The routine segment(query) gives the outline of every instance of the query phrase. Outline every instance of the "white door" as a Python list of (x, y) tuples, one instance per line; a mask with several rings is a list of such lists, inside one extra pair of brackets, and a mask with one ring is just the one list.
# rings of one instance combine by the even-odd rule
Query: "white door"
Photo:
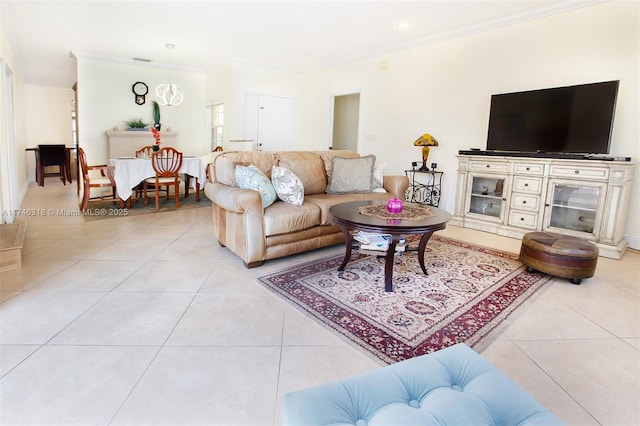
[(256, 144), (256, 150), (263, 151), (284, 151), (293, 149), (295, 99), (261, 95), (259, 98), (257, 120), (258, 120)]

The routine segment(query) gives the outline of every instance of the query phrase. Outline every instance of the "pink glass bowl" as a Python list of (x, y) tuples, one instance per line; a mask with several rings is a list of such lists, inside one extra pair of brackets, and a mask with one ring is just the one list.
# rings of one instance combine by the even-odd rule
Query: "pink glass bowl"
[(386, 203), (386, 208), (389, 213), (396, 214), (401, 212), (403, 208), (403, 204), (402, 200), (401, 200), (396, 197), (393, 198), (388, 200), (387, 205)]

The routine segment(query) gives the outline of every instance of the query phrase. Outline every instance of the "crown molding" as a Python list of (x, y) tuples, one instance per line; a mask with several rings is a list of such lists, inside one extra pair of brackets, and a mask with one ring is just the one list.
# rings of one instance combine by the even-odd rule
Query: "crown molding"
[(128, 65), (173, 71), (174, 72), (180, 72), (196, 74), (205, 74), (203, 70), (195, 68), (184, 67), (153, 62), (147, 62), (138, 60), (122, 58), (104, 56), (87, 54), (87, 53), (71, 51), (69, 56), (77, 60), (79, 59), (84, 60), (98, 62), (119, 64)]

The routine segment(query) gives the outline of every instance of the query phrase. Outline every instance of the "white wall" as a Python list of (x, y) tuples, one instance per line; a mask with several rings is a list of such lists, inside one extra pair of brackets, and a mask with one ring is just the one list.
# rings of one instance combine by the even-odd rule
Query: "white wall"
[[(158, 84), (171, 81), (181, 86), (184, 92), (184, 102), (176, 107), (161, 106), (161, 121), (163, 130), (170, 129), (178, 134), (178, 143), (176, 148), (189, 155), (201, 155), (209, 151), (205, 135), (205, 87), (203, 74), (155, 67), (143, 64), (118, 62), (107, 62), (79, 56), (77, 60), (78, 80), (78, 105), (79, 143), (85, 150), (89, 164), (105, 163), (108, 159), (108, 139), (105, 132), (117, 127), (121, 130), (126, 130), (125, 120), (140, 118), (152, 124), (152, 102), (155, 98), (155, 89)], [(131, 85), (140, 80), (150, 87), (144, 105), (136, 105)]]
[[(313, 136), (296, 142), (299, 148), (322, 149), (327, 145), (321, 138), (326, 134), (329, 121), (328, 98), (336, 92), (361, 91), (361, 102), (359, 152), (363, 154), (373, 153), (388, 164), (388, 172), (399, 174), (409, 167), (411, 162), (420, 160), (420, 149), (412, 144), (419, 135), (429, 132), (440, 142), (440, 146), (431, 150), (429, 162), (437, 162), (440, 170), (444, 171), (442, 207), (449, 211), (454, 211), (457, 158), (458, 150), (472, 147), (485, 148), (491, 94), (620, 79), (620, 86), (611, 145), (611, 155), (630, 156), (636, 161), (640, 161), (639, 103), (639, 63), (638, 2), (616, 1), (478, 34), (359, 61), (315, 72), (305, 76), (303, 97), (300, 114), (306, 117), (301, 134)], [(640, 187), (636, 173), (625, 236), (633, 247), (640, 248)], [(388, 69), (378, 69), (380, 60), (388, 61)]]
[[(252, 150), (252, 142), (229, 142), (235, 140), (241, 140), (246, 138), (243, 132), (244, 102), (245, 94), (249, 93), (290, 98), (296, 99), (296, 104), (302, 95), (301, 83), (302, 75), (264, 67), (257, 67), (250, 63), (236, 60), (231, 64), (207, 75), (207, 87), (206, 96), (207, 100), (223, 99), (225, 104), (224, 141), (223, 145), (225, 150)], [(308, 136), (300, 130), (304, 128), (303, 117), (298, 116), (299, 108), (296, 112), (294, 127), (294, 141), (304, 140)]]
[[(0, 23), (0, 56), (12, 71), (13, 101), (14, 145), (16, 162), (13, 176), (10, 175), (11, 171), (8, 167), (3, 167), (0, 171), (0, 181), (3, 186), (8, 184), (12, 186), (11, 190), (16, 196), (18, 205), (11, 205), (6, 199), (6, 194), (0, 194), (0, 207), (2, 211), (18, 208), (28, 189), (27, 174), (25, 161), (19, 161), (29, 154), (33, 157), (33, 153), (26, 153), (27, 143), (24, 132), (25, 126), (25, 116), (24, 85), (22, 76), (16, 62), (13, 52)], [(0, 130), (0, 151), (4, 154), (11, 148), (8, 144), (7, 136), (5, 132), (6, 126), (2, 121), (5, 117), (4, 104), (5, 93), (2, 87), (0, 95), (2, 99), (0, 107)]]
[[(230, 66), (225, 77), (226, 138), (241, 138), (243, 93), (251, 92), (296, 98), (295, 149), (326, 149), (331, 139), (331, 97), (340, 94), (360, 92), (360, 130), (358, 151), (363, 154), (372, 153), (387, 162), (387, 173), (402, 174), (413, 161), (421, 161), (420, 147), (413, 147), (413, 141), (422, 133), (432, 133), (441, 145), (431, 150), (429, 162), (438, 162), (438, 169), (444, 171), (442, 200), (440, 206), (449, 211), (454, 211), (457, 157), (458, 150), (474, 147), (485, 149), (491, 94), (620, 79), (620, 86), (611, 146), (611, 155), (628, 156), (640, 162), (639, 99), (639, 57), (638, 2), (614, 1), (490, 31), (361, 60), (306, 74), (295, 74), (264, 69), (244, 63)], [(625, 236), (632, 247), (640, 248), (640, 185), (635, 177)], [(208, 96), (212, 97), (221, 89), (208, 86)], [(250, 147), (225, 146), (225, 149), (250, 149)], [(388, 67), (377, 66), (384, 60)]]

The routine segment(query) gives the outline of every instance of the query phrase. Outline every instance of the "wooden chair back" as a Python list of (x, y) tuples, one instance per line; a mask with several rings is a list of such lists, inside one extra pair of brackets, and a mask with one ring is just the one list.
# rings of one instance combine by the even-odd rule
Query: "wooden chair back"
[(142, 157), (145, 158), (151, 158), (154, 151), (153, 150), (153, 146), (151, 145), (147, 145), (149, 146), (144, 146), (135, 152), (135, 157), (138, 158)]
[(90, 181), (89, 178), (88, 168), (87, 164), (86, 155), (83, 148), (79, 147), (78, 150), (78, 157), (80, 165), (83, 181), (85, 185), (88, 185)]
[(179, 186), (181, 182), (179, 172), (182, 165), (183, 154), (172, 147), (165, 147), (153, 153), (151, 160), (152, 166), (155, 172), (155, 177), (151, 178), (145, 179), (143, 188), (144, 196), (144, 204), (148, 205), (147, 192), (151, 184), (155, 189), (155, 195), (156, 211), (159, 211), (159, 188), (162, 186), (167, 186), (167, 199), (169, 196), (168, 186), (174, 186), (175, 207), (180, 208), (179, 197)]
[[(43, 144), (38, 145), (37, 160), (39, 171), (38, 175), (41, 180), (37, 183), (41, 186), (44, 186), (44, 177), (59, 176), (65, 186), (67, 178), (71, 183), (71, 177), (67, 175), (66, 145), (62, 144)], [(45, 167), (50, 167), (52, 166), (58, 167), (57, 172), (45, 172)]]
[(177, 177), (182, 164), (183, 156), (182, 152), (178, 151), (172, 147), (165, 147), (153, 153), (152, 158), (152, 165), (157, 177)]

